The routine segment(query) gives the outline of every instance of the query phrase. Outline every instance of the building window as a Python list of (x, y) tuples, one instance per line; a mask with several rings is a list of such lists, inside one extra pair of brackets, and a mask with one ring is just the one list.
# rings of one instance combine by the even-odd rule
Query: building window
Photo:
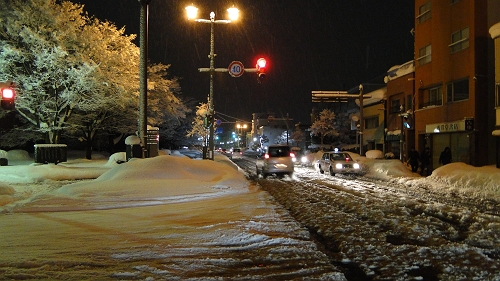
[(469, 28), (467, 27), (452, 34), (451, 39), (451, 44), (449, 45), (451, 54), (452, 53), (454, 53), (464, 49), (467, 49), (469, 46)]
[(399, 99), (394, 99), (396, 100), (391, 100), (390, 110), (389, 112), (393, 114), (395, 113), (399, 113), (400, 112), (400, 108), (401, 104)]
[(424, 108), (430, 106), (437, 106), (442, 105), (442, 87), (440, 86), (438, 87), (430, 88), (426, 90), (424, 90), (422, 98), (423, 98), (421, 102), (419, 104), (419, 108)]
[(498, 83), (494, 86), (497, 86), (495, 87), (496, 99), (496, 106), (497, 108), (500, 107), (500, 83)]
[(378, 128), (379, 124), (379, 116), (373, 116), (365, 119), (365, 129), (373, 129)]
[(431, 15), (431, 3), (430, 1), (419, 7), (419, 14), (416, 18), (418, 19), (419, 23), (422, 23), (430, 19)]
[(448, 83), (447, 86), (447, 102), (453, 102), (458, 101), (465, 100), (469, 98), (469, 83), (468, 79), (465, 79), (457, 81)]
[(417, 59), (419, 65), (423, 65), (431, 62), (431, 45), (428, 45), (420, 49), (419, 50), (419, 56)]

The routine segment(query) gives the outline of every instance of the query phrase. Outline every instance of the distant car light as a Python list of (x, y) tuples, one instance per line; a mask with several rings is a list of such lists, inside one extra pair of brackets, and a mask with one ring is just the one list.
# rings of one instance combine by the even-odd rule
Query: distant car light
[(354, 169), (360, 169), (360, 165), (358, 163), (354, 163), (353, 166)]
[(301, 159), (302, 164), (303, 163), (307, 163), (308, 162), (308, 158), (305, 156), (304, 155)]
[(338, 163), (335, 165), (336, 169), (342, 169), (343, 167), (344, 166), (340, 163)]

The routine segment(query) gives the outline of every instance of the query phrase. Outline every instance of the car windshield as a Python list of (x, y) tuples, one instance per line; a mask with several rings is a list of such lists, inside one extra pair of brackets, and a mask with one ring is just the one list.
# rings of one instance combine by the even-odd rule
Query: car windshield
[(350, 156), (348, 155), (350, 154), (344, 153), (334, 153), (336, 154), (331, 154), (331, 158), (330, 160), (336, 161), (343, 160), (341, 161), (345, 160), (348, 161), (352, 160)]
[(290, 156), (290, 148), (288, 147), (271, 147), (268, 149), (268, 153), (270, 157), (285, 157)]

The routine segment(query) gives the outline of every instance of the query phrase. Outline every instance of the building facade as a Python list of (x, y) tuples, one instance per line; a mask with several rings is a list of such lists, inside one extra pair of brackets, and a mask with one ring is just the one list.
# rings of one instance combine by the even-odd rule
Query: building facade
[(415, 58), (413, 115), (415, 119), (414, 139), (416, 148), (420, 151), (429, 146), (432, 153), (432, 169), (439, 167), (439, 155), (446, 146), (451, 148), (453, 162), (462, 162), (476, 166), (491, 164), (494, 160), (490, 152), (495, 150), (494, 141), (491, 132), (493, 128), (492, 122), (494, 97), (489, 89), (488, 56), (488, 25), (487, 0), (415, 0)]
[(495, 127), (491, 134), (495, 137), (496, 149), (495, 157), (496, 159), (496, 167), (500, 169), (500, 21), (492, 26), (489, 30), (490, 35), (494, 41), (494, 53), (495, 61), (494, 59), (495, 79), (495, 101), (494, 105), (495, 111)]
[(415, 148), (415, 122), (414, 113), (415, 71), (414, 62), (413, 60), (406, 63), (392, 67), (388, 71), (385, 80), (387, 87), (387, 97), (385, 105), (386, 119), (386, 151), (393, 153), (396, 158), (407, 161), (407, 153), (411, 148)]

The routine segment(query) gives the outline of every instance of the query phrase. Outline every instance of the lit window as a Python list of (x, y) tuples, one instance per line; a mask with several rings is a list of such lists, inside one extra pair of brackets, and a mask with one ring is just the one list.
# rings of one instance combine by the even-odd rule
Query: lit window
[(419, 23), (422, 23), (430, 19), (431, 15), (431, 2), (428, 2), (423, 5), (419, 7), (419, 14), (416, 18), (418, 19)]
[(468, 79), (447, 83), (447, 102), (451, 102), (465, 100), (469, 98), (469, 83)]
[(420, 49), (419, 50), (419, 56), (417, 59), (419, 65), (423, 65), (431, 62), (431, 54), (432, 52), (431, 45), (428, 45)]
[(469, 47), (469, 29), (468, 27), (463, 29), (452, 34), (451, 38), (451, 42), (453, 42), (448, 46), (451, 48), (450, 52), (453, 53), (457, 52), (461, 50), (466, 49)]

